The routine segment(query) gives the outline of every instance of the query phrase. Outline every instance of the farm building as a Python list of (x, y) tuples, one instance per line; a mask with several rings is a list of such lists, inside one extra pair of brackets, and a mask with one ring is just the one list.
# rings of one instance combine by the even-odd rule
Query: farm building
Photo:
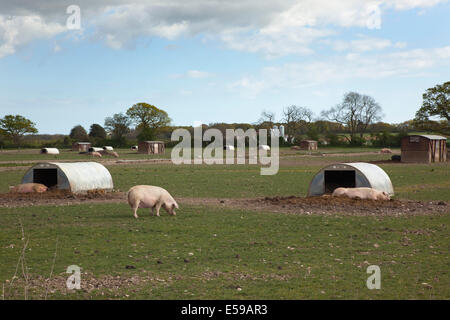
[(88, 152), (89, 148), (91, 147), (91, 143), (85, 142), (76, 142), (72, 144), (72, 151), (84, 152)]
[(319, 196), (325, 194), (331, 194), (336, 188), (341, 187), (353, 188), (354, 187), (367, 187), (376, 189), (382, 191), (384, 191), (392, 196), (394, 193), (393, 187), (389, 177), (383, 169), (376, 165), (368, 163), (358, 162), (360, 163), (342, 163), (330, 165), (321, 169), (313, 178), (310, 184), (308, 192), (308, 196)]
[(314, 140), (302, 140), (300, 143), (300, 148), (303, 150), (309, 150), (307, 151), (317, 150), (318, 148), (318, 142)]
[(56, 155), (60, 153), (58, 149), (56, 148), (42, 148), (40, 151), (41, 154), (49, 154)]
[(419, 162), (423, 163), (440, 162), (445, 162), (447, 157), (446, 138), (442, 136), (434, 135), (411, 135), (402, 138), (401, 143), (401, 162)]
[(82, 193), (91, 190), (105, 190), (109, 191), (113, 189), (113, 180), (108, 170), (102, 165), (96, 162), (79, 162), (71, 163), (49, 162), (39, 163), (29, 169), (25, 174), (22, 180), (22, 183), (40, 183), (45, 185), (50, 188), (55, 187), (56, 189), (65, 190), (75, 193)]
[(144, 141), (139, 143), (138, 147), (138, 151), (139, 153), (150, 154), (157, 154), (164, 153), (165, 151), (165, 146), (164, 142), (160, 141)]

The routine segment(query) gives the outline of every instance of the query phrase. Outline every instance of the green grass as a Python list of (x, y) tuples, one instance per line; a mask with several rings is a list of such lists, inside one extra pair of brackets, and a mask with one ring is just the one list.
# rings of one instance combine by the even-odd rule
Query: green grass
[[(298, 299), (306, 298), (371, 299), (448, 299), (450, 295), (448, 248), (450, 244), (448, 236), (450, 221), (449, 215), (438, 216), (386, 217), (301, 216), (194, 207), (184, 207), (175, 218), (164, 214), (158, 219), (142, 212), (138, 220), (133, 219), (129, 208), (124, 204), (100, 204), (72, 206), (0, 209), (0, 282), (4, 283), (13, 276), (23, 244), (19, 219), (23, 225), (26, 239), (30, 239), (25, 261), (32, 279), (38, 275), (49, 277), (57, 237), (58, 247), (54, 277), (68, 277), (65, 273), (67, 266), (74, 264), (82, 267), (82, 288), (84, 277), (120, 276), (124, 278), (147, 275), (151, 280), (111, 291), (106, 288), (72, 293), (59, 292), (51, 293), (48, 298), (125, 298), (166, 299)], [(365, 285), (367, 277), (366, 269), (369, 264), (380, 265), (382, 278), (382, 290), (368, 290)], [(10, 293), (6, 284), (6, 298), (23, 298), (23, 282), (19, 278)], [(41, 289), (29, 291), (29, 298), (38, 298)], [(130, 264), (137, 269), (125, 269)], [(422, 282), (433, 287), (428, 289)]]

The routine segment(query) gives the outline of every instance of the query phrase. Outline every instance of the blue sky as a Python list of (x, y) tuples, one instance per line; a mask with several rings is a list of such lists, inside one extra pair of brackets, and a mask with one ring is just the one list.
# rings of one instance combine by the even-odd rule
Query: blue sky
[(175, 125), (190, 125), (195, 121), (210, 122), (256, 122), (263, 110), (271, 110), (281, 121), (283, 108), (292, 104), (310, 107), (318, 117), (321, 111), (339, 103), (346, 92), (355, 91), (373, 96), (382, 107), (385, 115), (383, 121), (396, 123), (411, 119), (421, 104), (422, 94), (427, 88), (450, 80), (450, 5), (448, 1), (428, 0), (355, 1), (289, 0), (277, 3), (256, 1), (192, 1), (168, 0), (162, 4), (156, 1), (80, 0), (78, 4), (81, 10), (81, 30), (67, 30), (65, 9), (74, 1), (23, 1), (0, 5), (0, 118), (6, 114), (21, 114), (34, 121), (40, 133), (68, 133), (73, 126), (81, 123), (87, 130), (92, 123), (103, 123), (105, 117), (121, 112), (137, 102), (148, 102), (166, 110)]

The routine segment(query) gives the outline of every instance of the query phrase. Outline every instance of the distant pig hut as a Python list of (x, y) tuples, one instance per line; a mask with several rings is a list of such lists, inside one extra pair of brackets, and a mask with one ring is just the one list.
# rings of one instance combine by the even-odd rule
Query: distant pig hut
[(42, 148), (40, 151), (41, 154), (47, 154), (56, 155), (60, 153), (58, 149), (56, 148)]
[(139, 143), (138, 147), (138, 151), (139, 153), (150, 154), (163, 154), (165, 151), (165, 146), (164, 142), (160, 141), (144, 141)]
[(303, 150), (313, 151), (318, 149), (318, 142), (314, 140), (302, 140), (300, 143), (300, 148)]
[(88, 152), (89, 148), (91, 147), (91, 143), (87, 142), (76, 142), (72, 144), (72, 151), (83, 152)]
[(50, 162), (43, 163), (39, 163), (29, 169), (25, 174), (22, 180), (22, 184), (27, 183), (38, 183), (43, 184), (50, 188), (55, 188), (61, 190), (66, 190), (75, 193), (82, 193), (93, 190), (100, 190), (111, 191), (113, 188), (113, 180), (108, 170), (102, 165), (96, 162), (78, 162), (72, 163)]
[(447, 158), (446, 137), (435, 135), (410, 135), (402, 138), (401, 143), (401, 161), (403, 162), (412, 163), (416, 162), (420, 163), (445, 162)]
[(352, 188), (357, 187), (367, 187), (376, 189), (387, 193), (392, 196), (394, 193), (393, 187), (389, 177), (383, 169), (376, 165), (368, 163), (359, 162), (357, 163), (342, 163), (329, 165), (321, 169), (313, 178), (310, 184), (308, 192), (308, 196), (318, 196), (326, 194), (330, 194), (338, 187)]

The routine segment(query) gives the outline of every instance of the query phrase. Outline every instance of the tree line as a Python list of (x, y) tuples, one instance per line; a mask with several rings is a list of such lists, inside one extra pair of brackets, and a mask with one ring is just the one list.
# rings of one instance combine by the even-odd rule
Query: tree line
[[(304, 106), (290, 105), (283, 109), (281, 118), (277, 121), (275, 113), (269, 110), (264, 110), (261, 114), (259, 120), (252, 124), (246, 123), (233, 124), (221, 123), (212, 123), (204, 127), (217, 128), (225, 134), (225, 129), (272, 128), (276, 125), (284, 125), (287, 140), (282, 143), (289, 144), (294, 144), (305, 137), (314, 140), (324, 139), (331, 145), (345, 144), (354, 145), (361, 145), (365, 142), (364, 135), (370, 134), (375, 142), (387, 146), (399, 143), (398, 138), (410, 131), (427, 131), (450, 135), (450, 82), (446, 82), (427, 89), (423, 96), (423, 102), (414, 119), (398, 124), (389, 124), (380, 121), (384, 118), (382, 107), (373, 97), (355, 92), (349, 92), (345, 94), (342, 101), (335, 106), (321, 112), (317, 117), (310, 108)], [(153, 105), (141, 101), (128, 108), (125, 113), (118, 113), (104, 119), (103, 126), (97, 123), (91, 125), (88, 132), (80, 125), (73, 127), (68, 136), (60, 137), (55, 141), (50, 141), (52, 134), (40, 138), (41, 142), (47, 146), (68, 146), (75, 141), (88, 141), (98, 144), (111, 144), (117, 146), (125, 146), (140, 141), (159, 139), (169, 141), (172, 130), (176, 128), (170, 126), (171, 120), (167, 112)], [(36, 138), (38, 131), (34, 122), (20, 115), (5, 115), (0, 121), (0, 147), (9, 146), (19, 147), (23, 145), (24, 139)], [(398, 133), (394, 142), (392, 132)]]

